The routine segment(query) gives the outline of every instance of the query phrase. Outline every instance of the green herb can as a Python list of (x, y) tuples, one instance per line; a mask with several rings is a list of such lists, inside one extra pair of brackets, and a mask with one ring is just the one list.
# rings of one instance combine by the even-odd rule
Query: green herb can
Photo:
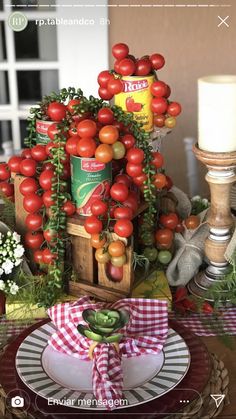
[(85, 216), (91, 215), (91, 206), (94, 200), (98, 198), (102, 199), (110, 197), (109, 196), (110, 185), (112, 180), (112, 168), (111, 163), (106, 164), (98, 162), (95, 158), (83, 158), (71, 156), (71, 184), (72, 196), (76, 204), (78, 214)]
[(54, 121), (46, 121), (37, 119), (36, 122), (36, 144), (40, 144), (45, 145), (51, 141), (47, 134), (48, 128), (48, 127), (54, 123)]

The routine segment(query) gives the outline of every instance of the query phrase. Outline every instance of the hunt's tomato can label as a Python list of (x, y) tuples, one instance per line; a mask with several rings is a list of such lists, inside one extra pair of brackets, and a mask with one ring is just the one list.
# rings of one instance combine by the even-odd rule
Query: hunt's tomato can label
[(151, 85), (155, 80), (154, 74), (150, 76), (126, 76), (122, 77), (123, 85), (124, 86), (123, 91), (115, 96), (115, 105), (120, 106), (124, 111), (128, 112), (132, 112), (135, 120), (143, 124), (143, 129), (147, 132), (153, 131), (153, 114), (151, 110), (151, 105), (152, 95), (150, 89)]
[(37, 119), (36, 122), (36, 143), (39, 144), (45, 145), (51, 141), (47, 134), (48, 128), (48, 127), (54, 123), (53, 121), (46, 121)]
[(95, 158), (83, 158), (71, 156), (71, 186), (72, 196), (76, 204), (78, 214), (85, 216), (91, 215), (91, 206), (94, 200), (98, 198), (104, 199), (109, 197), (110, 186), (112, 179), (112, 168), (111, 163), (106, 164), (98, 162)]

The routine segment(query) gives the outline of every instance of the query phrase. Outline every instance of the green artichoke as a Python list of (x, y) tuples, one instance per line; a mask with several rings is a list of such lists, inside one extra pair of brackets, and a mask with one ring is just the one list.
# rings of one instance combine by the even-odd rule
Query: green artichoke
[(80, 324), (77, 327), (79, 333), (88, 338), (93, 340), (97, 342), (112, 343), (118, 342), (122, 339), (123, 335), (119, 333), (113, 334), (117, 331), (122, 328), (128, 323), (129, 319), (129, 313), (125, 310), (114, 310), (104, 309), (96, 311), (91, 309), (85, 309), (82, 314), (83, 319), (88, 325), (88, 327), (84, 325)]

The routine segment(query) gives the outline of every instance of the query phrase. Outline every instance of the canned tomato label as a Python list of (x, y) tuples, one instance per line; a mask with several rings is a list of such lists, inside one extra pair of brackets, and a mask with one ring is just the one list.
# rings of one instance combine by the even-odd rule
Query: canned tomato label
[(110, 185), (112, 180), (112, 168), (111, 163), (106, 164), (98, 162), (95, 158), (83, 158), (71, 156), (71, 184), (72, 196), (76, 204), (78, 214), (86, 216), (91, 215), (91, 206), (93, 201), (98, 198), (108, 198), (109, 196)]
[(154, 75), (150, 76), (145, 76), (141, 77), (137, 76), (128, 76), (122, 77), (124, 87), (124, 91), (116, 95), (115, 96), (115, 105), (120, 106), (123, 110), (128, 112), (132, 112), (135, 120), (143, 124), (143, 129), (147, 132), (153, 131), (153, 114), (151, 110), (151, 105), (152, 95), (150, 89), (151, 85), (155, 79)]
[(49, 142), (51, 141), (47, 134), (48, 128), (48, 127), (55, 122), (52, 121), (36, 120), (36, 143), (45, 145)]

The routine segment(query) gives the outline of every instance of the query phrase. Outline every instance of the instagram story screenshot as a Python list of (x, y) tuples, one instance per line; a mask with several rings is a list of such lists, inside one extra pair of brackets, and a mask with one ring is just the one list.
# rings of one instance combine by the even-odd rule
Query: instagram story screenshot
[(0, 419), (120, 419), (129, 417), (136, 419), (236, 419), (236, 71), (236, 0), (0, 0)]

